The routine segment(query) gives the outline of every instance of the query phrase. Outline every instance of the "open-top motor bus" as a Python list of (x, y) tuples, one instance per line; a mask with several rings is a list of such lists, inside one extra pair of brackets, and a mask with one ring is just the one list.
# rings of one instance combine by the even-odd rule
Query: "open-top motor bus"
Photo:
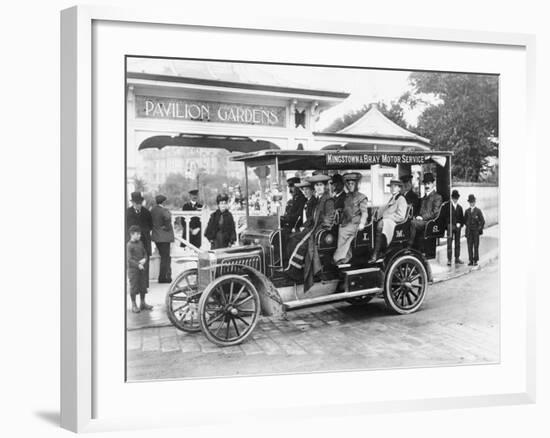
[[(284, 318), (287, 311), (344, 300), (353, 304), (364, 304), (375, 298), (382, 298), (391, 312), (402, 314), (414, 313), (421, 307), (432, 279), (429, 260), (436, 256), (436, 240), (442, 237), (447, 227), (445, 210), (451, 195), (451, 153), (438, 151), (380, 152), (338, 148), (318, 151), (265, 150), (237, 155), (231, 158), (244, 164), (246, 208), (246, 229), (240, 233), (238, 244), (229, 248), (210, 250), (195, 249), (197, 253), (196, 267), (184, 270), (172, 282), (166, 296), (167, 313), (170, 320), (178, 329), (188, 332), (202, 331), (210, 341), (220, 346), (236, 345), (250, 337), (262, 314)], [(363, 175), (360, 191), (369, 198), (369, 219), (365, 228), (358, 230), (352, 245), (352, 260), (343, 268), (335, 265), (332, 259), (338, 240), (338, 224), (329, 229), (320, 229), (313, 238), (322, 264), (320, 279), (305, 293), (303, 282), (292, 280), (285, 274), (287, 242), (281, 228), (281, 219), (288, 197), (285, 180), (291, 175), (309, 176), (313, 170), (330, 174), (357, 171)], [(411, 173), (418, 175), (428, 171), (436, 176), (436, 189), (444, 201), (437, 217), (429, 221), (413, 246), (408, 245), (413, 212), (410, 205), (404, 220), (395, 226), (393, 239), (379, 261), (368, 262), (373, 252), (377, 218), (373, 211), (390, 197), (384, 190), (388, 179)]]

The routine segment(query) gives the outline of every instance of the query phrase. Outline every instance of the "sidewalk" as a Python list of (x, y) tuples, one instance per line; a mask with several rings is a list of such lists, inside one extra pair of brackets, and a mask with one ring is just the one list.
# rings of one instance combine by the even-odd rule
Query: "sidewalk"
[(464, 264), (458, 266), (454, 264), (454, 252), (453, 250), (452, 266), (447, 266), (447, 243), (446, 238), (441, 239), (435, 259), (430, 261), (434, 283), (449, 280), (466, 274), (472, 271), (480, 269), (497, 259), (499, 254), (499, 225), (497, 224), (484, 230), (484, 234), (480, 236), (480, 245), (479, 249), (480, 255), (480, 260), (477, 266), (468, 266), (468, 257), (467, 242), (464, 236), (461, 239), (461, 253), (460, 257)]
[[(499, 250), (499, 226), (496, 225), (485, 230), (483, 235), (480, 238), (480, 260), (477, 267), (467, 266), (468, 256), (465, 236), (461, 240), (461, 258), (465, 263), (462, 265), (447, 267), (447, 254), (446, 239), (441, 239), (441, 243), (437, 250), (437, 254), (435, 259), (430, 261), (434, 283), (445, 281), (459, 277), (472, 271), (481, 269), (498, 258)], [(127, 310), (127, 330), (135, 330), (145, 328), (149, 328), (171, 326), (165, 311), (165, 295), (169, 285), (151, 281), (149, 291), (147, 297), (148, 303), (154, 306), (153, 311), (143, 312), (135, 314), (130, 311), (130, 307)], [(186, 264), (178, 264), (172, 263), (173, 277), (186, 268)], [(130, 300), (128, 298), (128, 306), (130, 306)]]

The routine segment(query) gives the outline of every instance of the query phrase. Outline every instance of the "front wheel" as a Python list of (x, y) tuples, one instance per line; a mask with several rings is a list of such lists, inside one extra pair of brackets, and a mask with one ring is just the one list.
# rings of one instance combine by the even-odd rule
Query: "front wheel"
[(250, 336), (258, 321), (260, 314), (260, 298), (256, 289), (250, 281), (241, 275), (225, 275), (214, 280), (204, 291), (199, 302), (199, 310), (201, 330), (210, 341), (220, 346), (229, 346), (241, 343)]
[(412, 313), (419, 309), (423, 302), (425, 295), (427, 284), (427, 273), (423, 264), (417, 257), (410, 255), (405, 255), (398, 258), (392, 262), (387, 271), (385, 279), (384, 290), (384, 299), (388, 307), (397, 314), (407, 314)]
[(198, 288), (198, 283), (197, 268), (184, 270), (171, 284), (166, 295), (165, 302), (167, 315), (172, 324), (180, 330), (188, 332), (196, 332), (200, 331), (199, 316), (198, 307), (199, 297), (196, 293)]

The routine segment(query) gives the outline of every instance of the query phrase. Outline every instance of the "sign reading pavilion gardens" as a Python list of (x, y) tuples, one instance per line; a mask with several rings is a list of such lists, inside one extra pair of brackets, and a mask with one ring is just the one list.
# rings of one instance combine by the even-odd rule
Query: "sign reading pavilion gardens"
[(385, 153), (350, 153), (338, 152), (336, 153), (328, 153), (326, 156), (326, 165), (332, 167), (354, 168), (369, 167), (372, 165), (376, 165), (417, 164), (424, 164), (428, 158), (424, 155)]
[(182, 120), (239, 124), (246, 124), (285, 127), (286, 108), (282, 107), (233, 103), (227, 103), (158, 97), (136, 96), (136, 116), (143, 118)]

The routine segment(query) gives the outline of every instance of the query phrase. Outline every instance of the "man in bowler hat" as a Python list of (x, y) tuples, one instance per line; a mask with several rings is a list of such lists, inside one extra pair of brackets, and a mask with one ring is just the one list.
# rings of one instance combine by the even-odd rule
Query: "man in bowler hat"
[[(189, 233), (189, 242), (196, 247), (200, 248), (202, 243), (201, 230), (201, 221), (200, 216), (194, 216), (189, 219), (190, 232)], [(199, 202), (199, 193), (198, 189), (193, 189), (188, 192), (190, 200), (182, 205), (182, 211), (199, 211), (203, 208), (203, 204)], [(187, 223), (185, 219), (181, 217), (182, 237), (186, 240)], [(179, 246), (185, 246), (183, 243)]]
[(160, 283), (171, 283), (171, 261), (170, 250), (171, 244), (174, 240), (174, 233), (172, 223), (172, 219), (170, 211), (162, 205), (167, 199), (164, 195), (160, 194), (155, 197), (156, 204), (151, 210), (151, 214), (153, 223), (152, 240), (154, 241), (160, 256), (160, 265), (158, 281)]
[[(143, 206), (144, 199), (140, 191), (131, 192), (131, 206), (126, 211), (126, 243), (130, 240), (129, 228), (133, 226), (139, 226), (140, 230), (140, 239), (145, 249), (148, 260), (152, 253), (151, 234), (153, 226), (151, 212)], [(145, 287), (149, 288), (149, 259), (145, 264), (144, 283)]]
[(462, 207), (458, 202), (460, 195), (457, 190), (452, 190), (450, 205), (446, 202), (443, 210), (445, 214), (445, 222), (447, 225), (447, 265), (451, 267), (453, 241), (455, 246), (454, 251), (455, 265), (464, 264), (460, 259), (460, 253), (461, 249), (460, 242), (462, 225), (464, 224), (464, 215)]
[(435, 180), (432, 173), (426, 173), (423, 178), (423, 182), (425, 189), (425, 194), (420, 203), (420, 209), (416, 217), (412, 220), (411, 227), (411, 233), (409, 242), (409, 246), (413, 246), (415, 242), (417, 232), (423, 233), (428, 222), (438, 216), (442, 203), (442, 197), (436, 191)]
[(468, 266), (477, 266), (479, 259), (479, 236), (483, 233), (483, 229), (485, 224), (485, 220), (481, 210), (476, 205), (476, 197), (471, 193), (468, 197), (469, 206), (464, 215), (464, 221), (466, 228), (466, 234), (469, 258)]

